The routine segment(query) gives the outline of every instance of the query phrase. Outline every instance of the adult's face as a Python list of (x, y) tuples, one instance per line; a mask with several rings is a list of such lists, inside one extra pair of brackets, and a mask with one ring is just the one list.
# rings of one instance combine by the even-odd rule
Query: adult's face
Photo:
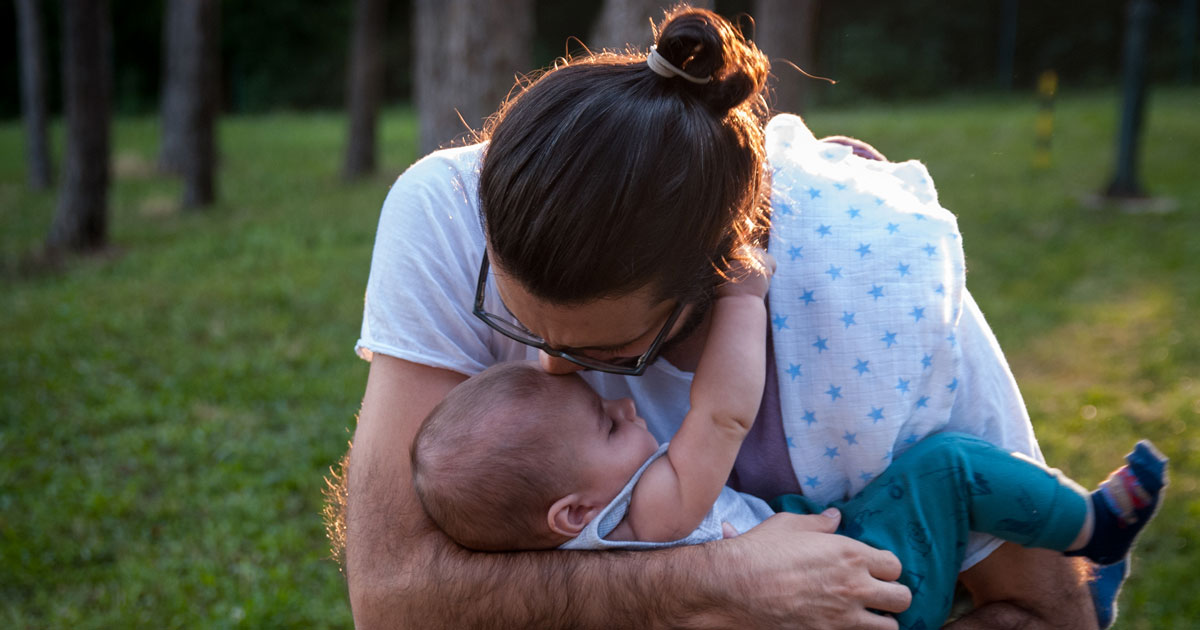
[[(622, 359), (636, 359), (648, 350), (675, 308), (676, 302), (656, 300), (649, 286), (619, 297), (603, 298), (580, 304), (564, 305), (546, 301), (531, 294), (521, 284), (498, 267), (494, 267), (496, 287), (507, 309), (530, 332), (544, 340), (552, 347), (576, 356), (583, 356), (603, 361), (618, 361)], [(667, 343), (693, 330), (698, 309), (693, 305), (687, 305), (676, 320), (667, 336)], [(541, 367), (549, 373), (562, 374), (586, 369), (576, 363), (540, 352)]]

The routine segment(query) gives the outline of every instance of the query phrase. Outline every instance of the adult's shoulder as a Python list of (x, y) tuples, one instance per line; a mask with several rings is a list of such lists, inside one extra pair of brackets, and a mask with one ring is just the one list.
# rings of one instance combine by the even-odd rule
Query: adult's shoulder
[(412, 165), (393, 184), (384, 203), (379, 220), (367, 286), (362, 333), (358, 344), (360, 356), (378, 352), (424, 365), (467, 374), (478, 372), (495, 361), (490, 330), (472, 315), (475, 280), (484, 250), (484, 235), (479, 217), (475, 181), (482, 144), (433, 152)]
[(443, 232), (457, 235), (451, 241), (464, 240), (459, 245), (474, 248), (482, 239), (477, 189), (479, 165), (485, 145), (475, 144), (435, 151), (417, 161), (402, 173), (392, 185), (383, 204), (377, 236), (377, 254), (379, 249), (378, 240), (392, 234), (400, 235), (405, 240), (416, 238), (430, 238), (433, 234)]
[(398, 178), (393, 186), (412, 187), (442, 188), (460, 193), (468, 193), (473, 199), (478, 179), (479, 168), (486, 144), (474, 144), (437, 150), (421, 158), (409, 166)]

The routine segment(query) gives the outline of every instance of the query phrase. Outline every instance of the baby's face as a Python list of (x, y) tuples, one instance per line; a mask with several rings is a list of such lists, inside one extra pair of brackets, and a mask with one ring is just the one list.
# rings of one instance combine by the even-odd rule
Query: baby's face
[(571, 378), (566, 393), (564, 415), (571, 420), (572, 441), (578, 469), (587, 486), (586, 490), (606, 502), (616, 496), (637, 470), (658, 448), (657, 441), (649, 431), (644, 420), (638, 416), (634, 403), (628, 398), (608, 400), (602, 398), (580, 378)]

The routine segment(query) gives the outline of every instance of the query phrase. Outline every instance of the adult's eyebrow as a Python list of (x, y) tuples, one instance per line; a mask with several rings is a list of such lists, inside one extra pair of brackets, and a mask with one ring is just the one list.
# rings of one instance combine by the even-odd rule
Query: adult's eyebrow
[(652, 331), (648, 328), (646, 331), (635, 337), (620, 343), (608, 345), (599, 345), (575, 347), (563, 347), (562, 350), (573, 350), (596, 351), (602, 352), (618, 350), (633, 344), (643, 338)]
[[(653, 330), (653, 325), (636, 336), (625, 341), (613, 344), (584, 346), (551, 346), (556, 350), (564, 352), (577, 351), (597, 351), (602, 352), (611, 351), (615, 351), (630, 345), (642, 339)], [(541, 336), (536, 334), (523, 324), (520, 320), (501, 298), (501, 304), (516, 324), (520, 326), (523, 330), (532, 336), (545, 340)]]

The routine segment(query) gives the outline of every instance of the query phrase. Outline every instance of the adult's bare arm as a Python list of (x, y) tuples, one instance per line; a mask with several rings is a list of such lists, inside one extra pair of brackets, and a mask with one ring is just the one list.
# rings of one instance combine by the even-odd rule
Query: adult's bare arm
[(1086, 584), (1089, 570), (1085, 561), (1065, 557), (1054, 551), (1026, 548), (1013, 543), (1004, 543), (985, 559), (959, 577), (971, 593), (976, 609), (948, 626), (945, 630), (1001, 630), (1016, 629), (1095, 630), (1098, 625), (1089, 591)]
[(372, 363), (350, 461), (346, 551), (348, 583), (355, 622), (359, 628), (437, 627), (728, 627), (734, 624), (768, 628), (896, 628), (895, 620), (870, 613), (865, 609), (898, 610), (908, 606), (908, 589), (893, 583), (901, 567), (894, 556), (832, 533), (837, 520), (817, 516), (779, 515), (743, 535), (727, 541), (648, 552), (531, 552), (488, 554), (465, 551), (446, 539), (425, 516), (410, 486), (408, 448), (425, 414), (464, 376), (377, 354)]

